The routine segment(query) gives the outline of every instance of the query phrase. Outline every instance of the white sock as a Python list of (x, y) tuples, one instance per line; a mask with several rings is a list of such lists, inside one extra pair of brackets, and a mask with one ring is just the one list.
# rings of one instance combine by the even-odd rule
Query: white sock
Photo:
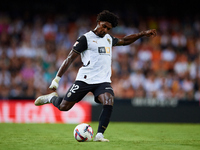
[(50, 97), (49, 95), (48, 102), (52, 103), (51, 100), (54, 96), (55, 95), (51, 95)]

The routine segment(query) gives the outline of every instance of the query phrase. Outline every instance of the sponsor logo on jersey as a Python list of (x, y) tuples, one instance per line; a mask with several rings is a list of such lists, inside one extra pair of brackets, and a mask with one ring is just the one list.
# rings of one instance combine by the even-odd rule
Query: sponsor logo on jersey
[(105, 54), (111, 55), (110, 54), (110, 47), (98, 47), (98, 51), (100, 55)]

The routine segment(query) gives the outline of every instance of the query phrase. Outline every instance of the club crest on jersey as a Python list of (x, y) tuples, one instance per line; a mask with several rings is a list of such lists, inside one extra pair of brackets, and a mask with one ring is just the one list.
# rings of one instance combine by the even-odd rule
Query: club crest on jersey
[(107, 37), (107, 41), (109, 42), (110, 45), (111, 43), (110, 38), (109, 40)]
[(106, 54), (110, 55), (110, 47), (98, 47), (98, 51), (100, 55)]

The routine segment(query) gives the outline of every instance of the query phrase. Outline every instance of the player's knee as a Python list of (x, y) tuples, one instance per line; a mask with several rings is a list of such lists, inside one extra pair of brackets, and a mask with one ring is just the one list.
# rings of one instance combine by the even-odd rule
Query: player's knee
[(103, 94), (102, 94), (98, 96), (98, 100), (104, 105), (113, 105), (114, 103), (114, 96), (109, 93), (105, 93)]
[(60, 105), (60, 109), (58, 110), (64, 111), (68, 111), (69, 110), (74, 106), (75, 102), (69, 102), (65, 100), (63, 100)]
[(60, 111), (67, 111), (71, 109), (69, 106), (62, 104), (60, 106)]
[(105, 99), (104, 98), (103, 105), (112, 105), (113, 107), (114, 102), (114, 98), (115, 97), (111, 96), (109, 97)]

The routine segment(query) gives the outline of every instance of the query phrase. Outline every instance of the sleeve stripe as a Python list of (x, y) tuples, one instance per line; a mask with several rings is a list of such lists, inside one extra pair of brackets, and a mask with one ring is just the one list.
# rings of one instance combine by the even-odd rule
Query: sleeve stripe
[(74, 49), (72, 49), (73, 51), (79, 54), (81, 53), (79, 52)]
[(80, 53), (86, 50), (87, 48), (87, 40), (85, 36), (83, 35), (79, 38), (78, 39), (74, 45), (72, 49), (77, 53), (79, 54)]
[(110, 35), (112, 39), (112, 46), (118, 45), (117, 44), (119, 40), (119, 39)]

